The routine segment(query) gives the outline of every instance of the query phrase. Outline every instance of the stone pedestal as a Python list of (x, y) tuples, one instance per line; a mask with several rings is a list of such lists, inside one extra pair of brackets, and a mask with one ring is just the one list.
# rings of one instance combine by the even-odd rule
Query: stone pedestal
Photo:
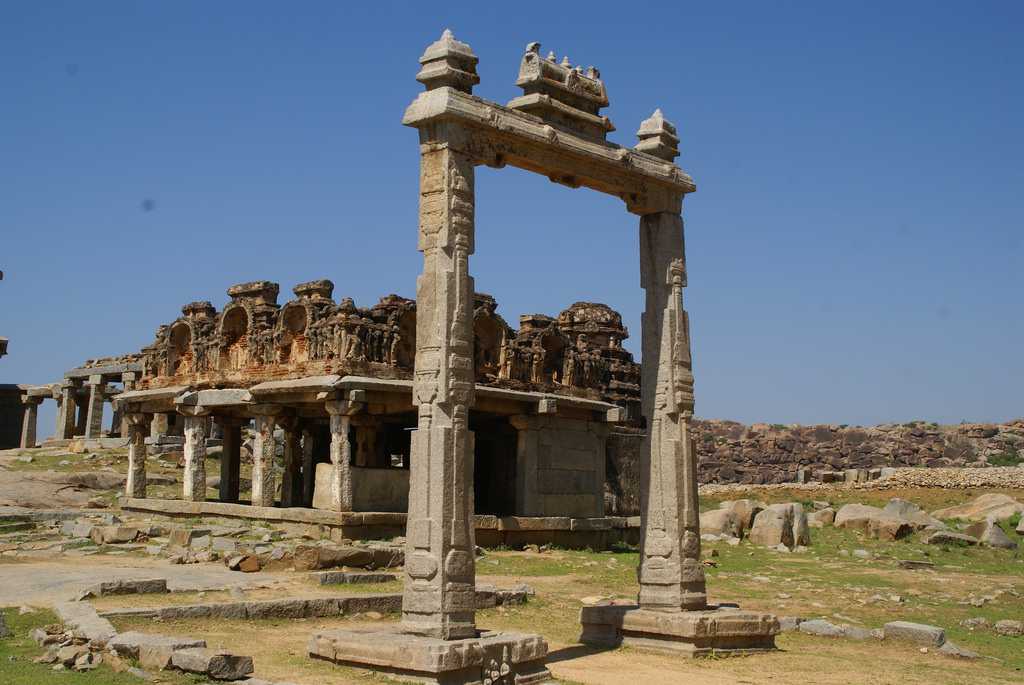
[(775, 635), (779, 634), (779, 622), (774, 615), (737, 609), (709, 607), (705, 610), (668, 612), (643, 609), (637, 604), (624, 602), (583, 607), (580, 617), (582, 628), (581, 643), (599, 647), (613, 647), (624, 645), (690, 657), (739, 655), (775, 649)]
[(540, 636), (526, 634), (483, 632), (477, 637), (449, 640), (413, 635), (397, 629), (387, 630), (338, 630), (315, 633), (309, 641), (309, 655), (343, 665), (371, 669), (403, 680), (440, 685), (483, 685), (487, 684), (532, 685), (551, 682), (551, 675), (543, 663), (547, 653), (547, 643)]

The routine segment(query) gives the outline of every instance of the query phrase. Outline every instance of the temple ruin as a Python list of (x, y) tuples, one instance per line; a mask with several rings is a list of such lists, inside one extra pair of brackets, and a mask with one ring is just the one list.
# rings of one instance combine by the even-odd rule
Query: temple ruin
[[(659, 110), (641, 124), (633, 149), (608, 142), (607, 92), (597, 70), (542, 56), (538, 42), (526, 46), (516, 83), (523, 91), (505, 106), (473, 96), (477, 59), (471, 48), (447, 31), (421, 55), (418, 80), (425, 88), (406, 110), (402, 123), (418, 130), (420, 147), (419, 244), (424, 259), (414, 301), (390, 294), (368, 309), (348, 299), (335, 302), (330, 280), (313, 281), (294, 287), (295, 298), (280, 306), (278, 284), (262, 280), (233, 286), (222, 310), (205, 301), (189, 303), (139, 354), (89, 365), (37, 393), (60, 401), (59, 436), (97, 437), (105, 400), (113, 397), (117, 425), (129, 447), (125, 508), (184, 515), (240, 515), (335, 524), (353, 537), (403, 529), (406, 537), (402, 623), (392, 630), (333, 630), (312, 635), (308, 651), (314, 657), (436, 683), (540, 683), (549, 680), (542, 636), (480, 631), (475, 618), (475, 543), (501, 541), (501, 534), (540, 527), (575, 534), (629, 527), (627, 521), (605, 515), (605, 468), (609, 427), (630, 422), (640, 433), (639, 601), (606, 602), (581, 611), (582, 642), (606, 647), (626, 643), (686, 655), (771, 650), (779, 626), (775, 616), (709, 605), (700, 555), (696, 450), (692, 428), (694, 400), (689, 319), (682, 302), (687, 279), (681, 205), (695, 183), (677, 165), (679, 133)], [(475, 166), (519, 167), (571, 188), (588, 188), (620, 198), (639, 221), (640, 284), (646, 295), (641, 334), (642, 366), (621, 345), (628, 335), (619, 314), (603, 305), (578, 301), (555, 317), (536, 314), (521, 317), (516, 331), (498, 313), (495, 298), (476, 292), (469, 268), (475, 233)], [(182, 448), (185, 474), (181, 500), (148, 499), (145, 469), (148, 436), (149, 450), (166, 442)], [(252, 424), (251, 503), (240, 503), (239, 463), (242, 425)], [(205, 456), (212, 439), (221, 448), (219, 502), (206, 502)], [(275, 431), (281, 431), (283, 471), (277, 496)]]

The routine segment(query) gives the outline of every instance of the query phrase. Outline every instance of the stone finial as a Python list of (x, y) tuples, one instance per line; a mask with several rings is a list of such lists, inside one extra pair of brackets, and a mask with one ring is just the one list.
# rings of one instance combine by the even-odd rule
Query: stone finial
[(445, 87), (450, 87), (471, 94), (473, 86), (479, 83), (480, 79), (476, 72), (477, 58), (468, 44), (456, 40), (450, 29), (445, 29), (439, 40), (428, 46), (419, 60), (421, 68), (416, 78), (429, 90)]
[(679, 156), (678, 144), (679, 140), (675, 126), (666, 119), (660, 109), (655, 110), (651, 117), (642, 122), (637, 134), (640, 141), (634, 149), (644, 152), (668, 161), (672, 161)]

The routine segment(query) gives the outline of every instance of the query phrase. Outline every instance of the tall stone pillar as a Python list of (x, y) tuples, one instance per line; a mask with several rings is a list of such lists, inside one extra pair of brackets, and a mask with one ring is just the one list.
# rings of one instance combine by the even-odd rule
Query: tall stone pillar
[(327, 401), (326, 406), (330, 416), (330, 457), (332, 469), (329, 504), (330, 509), (336, 511), (352, 511), (352, 447), (350, 438), (351, 424), (350, 407), (348, 402), (338, 401)]
[(308, 424), (302, 431), (302, 506), (308, 507), (312, 506), (315, 487), (315, 455), (314, 451), (315, 433)]
[(58, 417), (57, 431), (55, 435), (56, 438), (65, 440), (73, 438), (75, 434), (76, 423), (77, 397), (77, 383), (67, 378), (61, 387), (60, 411)]
[(89, 389), (88, 408), (87, 419), (85, 429), (85, 438), (90, 439), (99, 439), (102, 435), (103, 414), (105, 399), (104, 393), (106, 388), (102, 375), (94, 375), (89, 377), (86, 385)]
[(253, 445), (252, 491), (252, 506), (259, 506), (272, 507), (275, 501), (276, 480), (274, 470), (274, 461), (276, 450), (276, 445), (274, 434), (276, 422), (274, 408), (266, 408), (265, 413), (260, 414), (255, 417), (255, 431)]
[(184, 415), (184, 458), (185, 462), (184, 475), (183, 498), (188, 501), (196, 501), (200, 502), (206, 500), (206, 472), (205, 468), (206, 450), (206, 435), (209, 418), (205, 415)]
[(124, 416), (128, 443), (128, 472), (125, 492), (127, 497), (136, 498), (145, 498), (147, 493), (146, 460), (146, 450), (145, 439), (148, 432), (148, 418), (146, 414), (125, 412)]
[(697, 496), (696, 451), (690, 428), (694, 399), (687, 315), (682, 308), (682, 289), (685, 284), (682, 219), (679, 213), (663, 212), (641, 218), (641, 283), (646, 292), (646, 305), (642, 320), (642, 409), (648, 428), (642, 453), (641, 478), (642, 543), (641, 547), (639, 604), (641, 608), (664, 611), (703, 610), (707, 604), (705, 581), (700, 555), (699, 515)]
[(222, 446), (220, 468), (219, 500), (223, 502), (237, 503), (239, 499), (240, 484), (241, 420), (231, 417), (217, 417), (217, 425), (221, 426), (222, 438)]
[(301, 438), (302, 434), (299, 428), (298, 418), (293, 416), (281, 417), (278, 422), (284, 430), (284, 470), (282, 478), (281, 501), (281, 507), (295, 507), (302, 506), (302, 451)]
[[(114, 415), (112, 423), (112, 428), (118, 431), (121, 437), (127, 438), (129, 432), (127, 416), (118, 403), (115, 403), (114, 410)], [(123, 390), (127, 392), (135, 389), (138, 376), (138, 372), (123, 372), (122, 377)]]
[(21, 398), (25, 408), (23, 415), (23, 423), (20, 442), (20, 447), (23, 449), (37, 447), (38, 408), (43, 398), (24, 395)]
[(417, 329), (413, 403), (418, 406), (418, 425), (412, 436), (403, 618), (404, 630), (445, 640), (475, 637), (475, 589), (473, 467), (474, 445), (472, 432), (468, 429), (469, 411), (474, 402), (474, 382), (472, 311), (474, 287), (469, 272), (469, 256), (474, 252), (474, 165), (465, 151), (464, 130), (451, 124), (439, 122), (420, 128), (421, 169), (420, 173), (419, 248), (424, 256), (423, 271), (417, 282)]

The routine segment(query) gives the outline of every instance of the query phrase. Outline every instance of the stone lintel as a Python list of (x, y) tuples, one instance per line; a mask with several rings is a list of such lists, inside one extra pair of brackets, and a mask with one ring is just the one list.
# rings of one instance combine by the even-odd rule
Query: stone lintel
[(641, 215), (663, 211), (679, 211), (680, 197), (697, 189), (691, 178), (673, 163), (641, 151), (555, 129), (538, 117), (490, 102), (450, 88), (438, 88), (418, 95), (405, 112), (403, 125), (421, 127), (442, 120), (457, 121), (480, 139), (466, 142), (467, 152), (479, 163), (497, 166), (508, 164), (546, 175), (553, 180), (572, 186), (584, 186), (622, 198), (631, 212)]
[(308, 646), (309, 656), (346, 665), (382, 671), (431, 683), (450, 685), (490, 682), (514, 682), (518, 685), (530, 685), (550, 682), (550, 673), (543, 664), (548, 651), (546, 641), (539, 635), (512, 633), (482, 632), (478, 637), (450, 640), (425, 637), (402, 632), (399, 628), (324, 630), (311, 636)]
[(175, 404), (182, 406), (197, 406), (212, 407), (246, 405), (253, 402), (252, 394), (248, 390), (242, 389), (213, 389), (187, 392), (181, 395), (175, 400)]
[(276, 381), (271, 381), (260, 383), (249, 388), (249, 392), (256, 396), (284, 393), (317, 392), (334, 390), (341, 377), (337, 375), (323, 375)]
[(27, 405), (37, 405), (41, 403), (45, 398), (44, 396), (32, 395), (26, 393), (26, 394), (21, 395), (21, 403)]
[(64, 375), (66, 379), (82, 380), (94, 375), (111, 376), (113, 380), (120, 380), (123, 373), (128, 372), (140, 372), (143, 370), (141, 362), (130, 362), (126, 363), (121, 363), (101, 365), (89, 367), (79, 367), (66, 372)]
[(779, 620), (772, 614), (728, 608), (710, 608), (706, 610), (665, 612), (640, 609), (637, 604), (629, 602), (609, 602), (602, 604), (583, 607), (580, 616), (582, 627), (581, 642), (594, 646), (612, 647), (624, 644), (632, 646), (690, 656), (700, 656), (742, 654), (775, 649), (774, 638), (779, 632)]
[(40, 399), (40, 400), (52, 398), (55, 396), (55, 391), (59, 397), (59, 385), (52, 385), (30, 386), (24, 389), (27, 396)]

